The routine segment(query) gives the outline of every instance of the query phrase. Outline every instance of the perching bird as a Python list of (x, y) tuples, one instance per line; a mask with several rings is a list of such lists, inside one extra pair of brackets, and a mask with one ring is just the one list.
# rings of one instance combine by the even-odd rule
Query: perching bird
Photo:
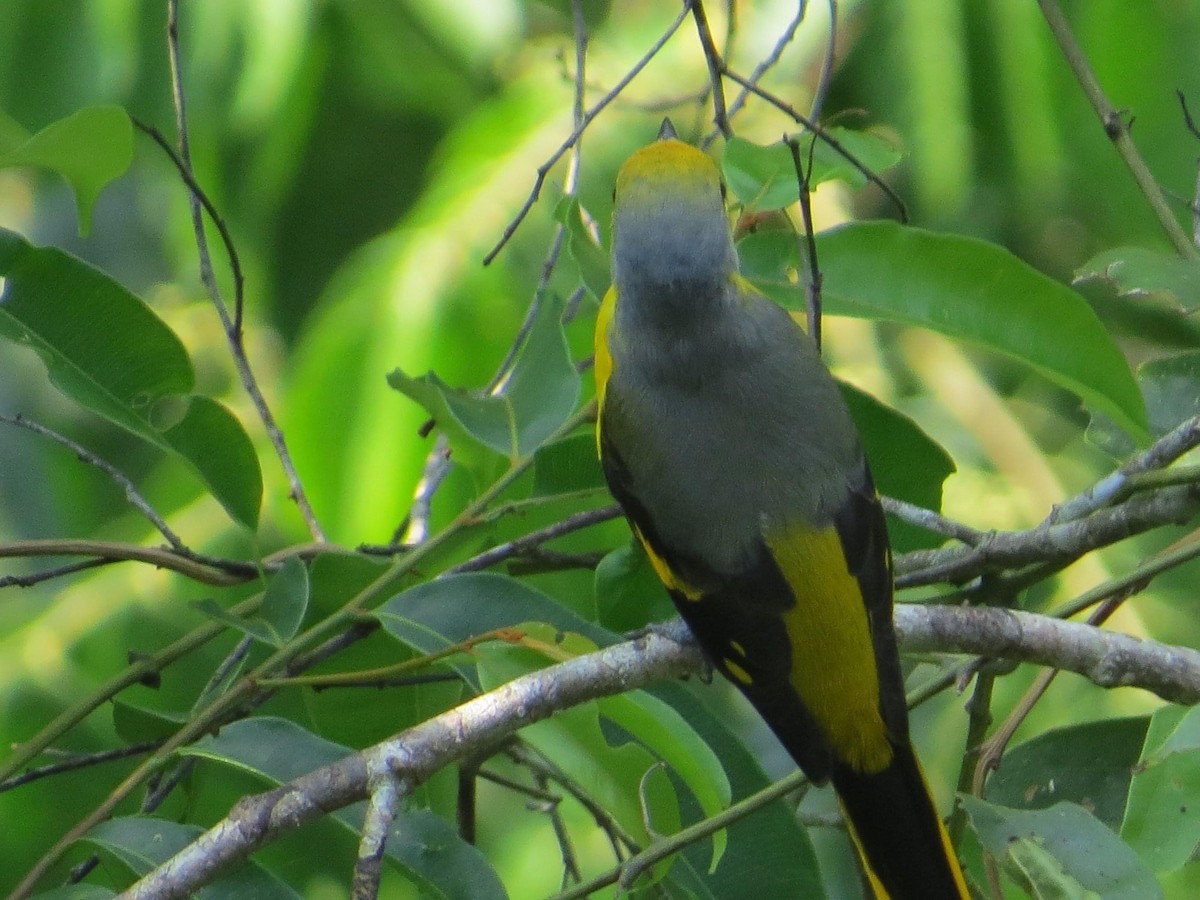
[(853, 421), (814, 344), (790, 316), (740, 276), (718, 169), (703, 152), (677, 139), (668, 119), (656, 142), (632, 154), (616, 177), (611, 286), (601, 307), (596, 330), (595, 376), (599, 403), (598, 444), (606, 479), (676, 606), (715, 666), (744, 693), (801, 768), (814, 782), (832, 781), (876, 897), (894, 900), (969, 898), (969, 893), (909, 740), (904, 688), (893, 627), (891, 557), (883, 514)]

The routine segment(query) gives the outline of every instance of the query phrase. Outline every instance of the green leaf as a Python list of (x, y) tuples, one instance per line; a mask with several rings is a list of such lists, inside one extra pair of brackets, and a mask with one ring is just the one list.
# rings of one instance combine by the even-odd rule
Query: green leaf
[(990, 803), (969, 795), (962, 795), (960, 799), (983, 846), (1017, 874), (1026, 889), (1039, 898), (1094, 896), (1108, 900), (1152, 900), (1163, 895), (1152, 874), (1146, 870), (1132, 849), (1083, 808), (1072, 803), (1060, 803), (1043, 810), (1016, 810)]
[(617, 633), (629, 632), (669, 618), (676, 612), (667, 593), (640, 544), (631, 536), (626, 543), (606, 555), (595, 569), (594, 587), (599, 623)]
[(186, 410), (182, 418), (170, 425), (163, 425), (159, 433), (168, 448), (191, 465), (231, 517), (253, 531), (257, 527), (263, 491), (261, 468), (252, 441), (234, 414), (220, 402), (206, 396), (194, 394), (180, 399)]
[(117, 896), (114, 891), (98, 885), (87, 883), (81, 883), (60, 886), (47, 891), (40, 892), (35, 895), (36, 900), (106, 900)]
[(1076, 284), (1100, 279), (1113, 285), (1120, 295), (1137, 297), (1159, 295), (1167, 295), (1184, 310), (1189, 312), (1200, 306), (1200, 261), (1181, 258), (1177, 255), (1139, 247), (1119, 247), (1101, 252), (1076, 270), (1074, 280)]
[(492, 394), (486, 395), (450, 388), (431, 372), (419, 378), (411, 378), (398, 369), (388, 375), (388, 383), (426, 408), (455, 444), (471, 451), (471, 445), (483, 445), (515, 461), (536, 450), (569, 416), (578, 401), (580, 380), (570, 357), (561, 323), (561, 301), (549, 294), (543, 294), (528, 333), (510, 372)]
[(1144, 752), (1133, 777), (1121, 835), (1153, 871), (1162, 872), (1174, 870), (1193, 858), (1200, 832), (1200, 743), (1197, 733), (1200, 728), (1200, 708), (1184, 709), (1169, 706), (1161, 709), (1153, 715), (1146, 739)]
[[(108, 820), (93, 827), (83, 839), (111, 853), (138, 876), (144, 875), (176, 854), (204, 832), (199, 827), (143, 816), (133, 816)], [(276, 900), (291, 900), (302, 895), (256, 863), (243, 862), (195, 894), (199, 900)]]
[[(386, 841), (385, 855), (403, 867), (421, 888), (421, 896), (451, 900), (503, 900), (508, 896), (494, 870), (478, 850), (462, 841), (452, 826), (429, 811), (400, 811)], [(275, 785), (288, 782), (349, 755), (353, 750), (316, 735), (287, 720), (270, 717), (257, 717), (229, 724), (215, 736), (204, 738), (180, 753), (211, 759), (256, 775)], [(360, 804), (333, 812), (332, 818), (354, 835), (361, 834), (364, 807)]]
[[(799, 200), (799, 182), (791, 149), (783, 141), (764, 146), (734, 137), (727, 142), (722, 159), (722, 170), (729, 188), (743, 205), (755, 211), (769, 211), (786, 207)], [(805, 167), (809, 166), (811, 145), (811, 169), (807, 178), (810, 190), (825, 181), (842, 180), (857, 188), (867, 184), (866, 176), (841, 153), (824, 141), (806, 134), (798, 137), (800, 162)], [(876, 133), (833, 127), (825, 131), (872, 172), (884, 171), (898, 163), (902, 155), (894, 145)]]
[[(1127, 362), (1092, 310), (1077, 293), (1040, 273), (1000, 247), (972, 238), (934, 233), (887, 222), (863, 222), (842, 227), (817, 235), (819, 267), (823, 273), (825, 313), (895, 321), (928, 328), (959, 340), (1004, 354), (1027, 364), (1057, 384), (1078, 394), (1087, 404), (1113, 418), (1140, 443), (1148, 439), (1145, 406)], [(770, 263), (771, 268), (746, 273), (760, 288), (780, 300), (780, 283), (790, 285), (786, 270), (796, 267), (796, 250), (792, 236), (768, 233), (747, 236), (740, 244), (760, 245), (752, 256), (755, 267)]]
[[(375, 613), (388, 633), (421, 654), (434, 653), (472, 637), (498, 628), (513, 627), (529, 622), (544, 622), (564, 632), (579, 633), (600, 647), (615, 642), (617, 637), (574, 613), (541, 592), (511, 578), (491, 573), (470, 573), (442, 577), (413, 587), (388, 600)], [(480, 685), (473, 660), (452, 660), (451, 665), (477, 690)]]
[(278, 639), (277, 647), (295, 636), (307, 610), (310, 597), (310, 586), (307, 568), (301, 559), (293, 556), (287, 559), (278, 572), (271, 576), (264, 595), (260, 616)]
[(185, 713), (168, 712), (136, 705), (121, 699), (116, 699), (113, 703), (113, 721), (116, 732), (121, 739), (131, 744), (165, 739), (175, 734), (186, 722), (188, 717)]
[(575, 493), (579, 491), (604, 488), (606, 484), (597, 453), (595, 437), (591, 434), (577, 434), (539, 447), (535, 454), (533, 463), (534, 477), (533, 495), (540, 496)]
[(211, 598), (204, 598), (190, 604), (194, 609), (208, 617), (231, 627), (270, 646), (279, 647), (278, 638), (269, 625), (258, 616), (248, 619), (243, 619), (231, 614)]
[(754, 144), (746, 140), (734, 137), (727, 142), (722, 159), (722, 169), (727, 185), (737, 199), (748, 208), (758, 211), (781, 209), (799, 200), (799, 186), (794, 161), (788, 146), (781, 142), (765, 146)]
[(1047, 731), (1009, 750), (1005, 755), (1003, 766), (988, 780), (987, 793), (989, 801), (1016, 809), (1041, 809), (1062, 801), (1073, 802), (1089, 810), (1110, 829), (1119, 829), (1124, 813), (1134, 767), (1138, 761), (1150, 722), (1149, 715), (1082, 723)]
[[(624, 694), (600, 699), (598, 705), (601, 715), (630, 735), (675, 772), (691, 792), (706, 816), (715, 816), (729, 805), (731, 797), (729, 780), (716, 755), (674, 708), (645, 691), (632, 691)], [(712, 841), (713, 853), (710, 871), (718, 865), (727, 845), (726, 831), (715, 832)]]
[[(554, 716), (521, 728), (521, 738), (530, 743), (578, 782), (587, 785), (591, 797), (644, 845), (650, 843), (642, 803), (655, 825), (671, 834), (680, 827), (678, 800), (668, 781), (661, 779), (642, 780), (658, 763), (653, 755), (627, 736), (605, 726), (597, 701), (558, 711)], [(475, 648), (481, 685), (485, 692), (546, 665), (546, 657), (522, 646), (494, 645)], [(577, 653), (589, 649), (576, 635), (571, 643)], [(656, 867), (655, 877), (661, 877), (663, 869)]]
[(610, 265), (608, 255), (584, 221), (584, 214), (577, 197), (563, 196), (555, 207), (554, 217), (566, 228), (568, 253), (578, 267), (582, 284), (596, 301), (600, 301), (607, 291), (611, 281)]
[(93, 207), (101, 190), (127, 170), (132, 160), (132, 125), (124, 109), (118, 106), (107, 105), (84, 108), (65, 118), (52, 123), (20, 144), (14, 145), (17, 132), (10, 127), (0, 133), (0, 167), (30, 166), (48, 169), (61, 175), (74, 191), (79, 210), (80, 231), (84, 236), (89, 232)]
[[(1155, 439), (1164, 435), (1189, 418), (1200, 413), (1200, 352), (1192, 351), (1147, 361), (1138, 367), (1136, 377), (1145, 401), (1151, 437)], [(1116, 426), (1109, 417), (1099, 414), (1093, 416), (1087, 431), (1087, 439), (1114, 457), (1122, 458), (1130, 454), (1135, 448), (1128, 436)]]
[(235, 417), (222, 405), (207, 397), (188, 395), (194, 384), (193, 369), (182, 342), (144, 302), (102, 272), (55, 247), (34, 248), (15, 232), (0, 229), (0, 275), (6, 279), (4, 294), (0, 296), (0, 336), (37, 351), (56, 387), (79, 404), (187, 463), (234, 519), (252, 529), (256, 526), (262, 492), (261, 473), (251, 441)]
[[(949, 454), (926, 434), (913, 420), (848, 384), (838, 383), (860, 433), (878, 490), (882, 493), (934, 511), (941, 510), (943, 482), (956, 468)], [(888, 529), (893, 549), (898, 552), (938, 546), (945, 538), (890, 517)]]

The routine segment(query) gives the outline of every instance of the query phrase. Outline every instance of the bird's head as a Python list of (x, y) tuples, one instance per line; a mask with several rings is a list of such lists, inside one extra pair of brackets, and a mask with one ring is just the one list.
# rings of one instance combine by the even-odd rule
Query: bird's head
[(658, 140), (634, 153), (619, 170), (614, 197), (613, 276), (619, 296), (638, 296), (674, 304), (686, 302), (690, 305), (721, 293), (738, 265), (724, 204), (725, 191), (717, 166), (704, 152), (678, 139), (669, 120), (665, 120)]

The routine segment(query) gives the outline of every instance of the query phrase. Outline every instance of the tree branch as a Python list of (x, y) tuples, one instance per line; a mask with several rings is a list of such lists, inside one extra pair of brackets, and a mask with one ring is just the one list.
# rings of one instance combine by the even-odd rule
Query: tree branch
[[(675, 620), (640, 637), (520, 677), (385, 741), (263, 794), (241, 800), (224, 819), (166, 863), (144, 877), (122, 896), (134, 900), (186, 896), (212, 880), (222, 868), (245, 857), (284, 834), (333, 810), (369, 797), (375, 783), (370, 773), (387, 772), (410, 790), (449, 764), (495, 745), (524, 727), (560, 711), (594, 699), (650, 685), (656, 681), (698, 673), (706, 664), (682, 622)], [(1200, 702), (1200, 652), (1028, 613), (997, 609), (902, 605), (897, 610), (897, 631), (903, 650), (975, 653), (1054, 666), (1082, 674), (1101, 686), (1137, 686), (1176, 702)]]

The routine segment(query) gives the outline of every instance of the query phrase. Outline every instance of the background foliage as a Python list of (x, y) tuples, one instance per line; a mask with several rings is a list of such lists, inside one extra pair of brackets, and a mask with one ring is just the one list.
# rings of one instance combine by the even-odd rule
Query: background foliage
[[(417, 0), (255, 0), (182, 4), (181, 39), (195, 174), (229, 225), (247, 278), (246, 348), (328, 538), (342, 547), (389, 543), (406, 516), (435, 438), (418, 435), (429, 412), (403, 394), (445, 404), (425, 370), (449, 385), (482, 386), (493, 377), (527, 314), (559, 219), (576, 222), (562, 196), (563, 165), (552, 170), (539, 202), (492, 265), (480, 264), (532, 187), (535, 171), (572, 131), (573, 24), (567, 2), (424, 3)], [(82, 258), (146, 301), (182, 343), (120, 319), (97, 324), (122, 335), (135, 358), (162, 344), (151, 373), (128, 396), (194, 393), (217, 400), (115, 426), (53, 388), (38, 354), (0, 343), (0, 413), (29, 415), (120, 467), (193, 551), (251, 561), (309, 539), (199, 281), (185, 188), (159, 147), (100, 114), (63, 139), (67, 156), (88, 163), (73, 186), (28, 152), (26, 139), (88, 107), (118, 106), (170, 135), (174, 119), (160, 3), (7, 1), (0, 18), (0, 227)], [(1096, 254), (1130, 245), (1156, 252), (1120, 294), (1105, 278), (1087, 278), (1078, 288), (1141, 376), (1156, 433), (1197, 412), (1197, 341), (1195, 271), (1166, 266), (1171, 248), (1061, 57), (1036, 5), (1025, 0), (901, 3), (840, 3), (838, 54), (822, 115), (903, 151), (886, 178), (907, 203), (912, 225), (997, 244), (1057, 282), (1113, 271)], [(972, 342), (952, 341), (905, 315), (843, 306), (831, 290), (825, 352), (841, 378), (912, 418), (954, 458), (942, 512), (979, 530), (1027, 528), (1112, 468), (1139, 431), (1131, 401), (1101, 402), (1053, 371), (1084, 338), (1047, 318), (1037, 335), (1050, 348), (1034, 367), (984, 348), (1008, 320), (993, 310)], [(1048, 816), (1056, 799), (1075, 801), (1123, 838), (1135, 879), (1151, 872), (1173, 897), (1196, 891), (1195, 821), (1155, 817), (1166, 793), (1197, 810), (1199, 759), (1185, 715), (1138, 691), (1107, 691), (1064, 676), (1031, 712), (986, 799)], [(157, 652), (263, 588), (263, 582), (220, 588), (132, 562), (0, 593), (0, 741), (16, 745), (125, 668), (126, 658)], [(252, 751), (284, 741), (307, 763), (377, 741), (455, 702), (465, 690), (456, 681), (391, 689), (281, 690), (249, 721), (188, 748), (199, 762), (157, 815), (207, 825), (241, 796), (293, 775)], [(1073, 31), (1188, 230), (1200, 143), (1187, 129), (1175, 91), (1200, 99), (1200, 4), (1093, 0), (1066, 5)], [(0, 427), (0, 542), (74, 537), (152, 545), (162, 541), (115, 483), (70, 451), (24, 429)], [(705, 60), (688, 25), (585, 133), (577, 201), (607, 233), (614, 170), (668, 112), (689, 139), (708, 133)], [(532, 594), (516, 595), (513, 608), (597, 639), (670, 614), (616, 520), (553, 544), (601, 566), (557, 569), (538, 559), (521, 583), (553, 599), (540, 617)], [(384, 886), (388, 896), (415, 896), (423, 876), (450, 897), (449, 872), (464, 873), (466, 895), (547, 896), (560, 888), (560, 853), (550, 821), (524, 797), (481, 782), (478, 848), (419, 873), (414, 850)], [(651, 785), (652, 806), (688, 820), (722, 807), (721, 770), (735, 799), (766, 783), (764, 772), (702, 709), (715, 702), (771, 776), (791, 768), (768, 736), (721, 687), (694, 692), (673, 684), (638, 703), (676, 702), (700, 734), (692, 759), (714, 747), (721, 763)], [(55, 742), (54, 753), (90, 752), (161, 737), (185, 717), (242, 632), (232, 628), (155, 679), (129, 688)], [(432, 571), (608, 500), (582, 459), (590, 441), (580, 430), (500, 498), (515, 505), (481, 519), (427, 563)], [(575, 223), (524, 360), (526, 382), (506, 394), (521, 424), (517, 452), (535, 447), (576, 406), (574, 372), (563, 353), (555, 316), (580, 282), (596, 286), (583, 230)], [(0, 886), (8, 888), (87, 810), (99, 803), (135, 763), (126, 759), (0, 792)], [(652, 734), (611, 749), (613, 720), (631, 729), (635, 712), (577, 710), (526, 735), (535, 748), (564, 764), (623, 822), (638, 822), (638, 780), (655, 753)], [(809, 879), (804, 838), (780, 802), (743, 823), (716, 875), (707, 874), (712, 843), (697, 845), (657, 891), (733, 897), (770, 890), (770, 878)], [(253, 659), (339, 607), (379, 571), (365, 556), (326, 556), (310, 567), (286, 567), (268, 580), (278, 605), (261, 616)], [(675, 5), (617, 1), (586, 4), (589, 103), (618, 81), (670, 23)], [(250, 879), (281, 879), (305, 896), (339, 896), (354, 855), (353, 831), (331, 820), (264, 850)], [(1109, 620), (1111, 627), (1193, 647), (1200, 642), (1194, 565), (1169, 572)], [(1185, 533), (1169, 526), (1089, 556), (1018, 597), (1023, 609), (1044, 610), (1132, 567)], [(967, 729), (962, 697), (943, 694), (914, 713), (917, 742), (944, 809), (949, 807)], [(816, 5), (763, 86), (807, 110), (828, 36), (827, 13)], [(503, 470), (503, 456), (451, 433), (457, 461), (436, 496), (428, 528), (437, 533)], [(116, 889), (128, 884), (127, 849), (146, 843), (136, 818), (108, 822), (53, 870), (50, 886), (100, 846), (102, 863), (89, 881)], [(744, 73), (767, 56), (796, 10), (788, 3), (739, 3), (732, 63)], [(878, 190), (830, 182), (813, 197), (818, 228), (897, 213)], [(366, 670), (430, 650), (385, 617), (382, 631), (339, 655), (336, 670)], [(904, 279), (833, 235), (822, 249), (830, 284), (857, 275), (885, 299)], [(418, 790), (425, 846), (452, 844), (455, 774), (444, 771)], [(838, 830), (811, 830), (828, 896), (852, 896), (858, 886)], [(612, 864), (606, 841), (582, 805), (560, 805), (588, 874)], [(489, 684), (534, 665), (522, 651), (490, 648), (472, 658), (465, 684)], [(441, 635), (470, 636), (494, 594), (443, 596)], [(769, 144), (793, 123), (753, 98), (733, 123), (740, 138)], [(980, 846), (1002, 854), (1004, 827), (973, 806), (965, 854), (978, 880)], [(587, 357), (595, 297), (586, 292), (564, 333), (571, 361)], [(1003, 718), (1037, 673), (1020, 668), (995, 682), (994, 715)], [(1029, 873), (1077, 863), (1056, 846), (1027, 848), (1019, 864)], [(1011, 296), (1013, 312), (1059, 295), (1033, 272)], [(895, 262), (957, 270), (941, 246), (905, 250)], [(1062, 795), (1032, 803), (1022, 769), (1058, 778)], [(37, 573), (48, 561), (4, 559), (2, 576)], [(119, 169), (129, 166), (81, 215), (104, 167)], [(776, 275), (787, 262), (765, 231), (755, 235)], [(1162, 760), (1153, 784), (1128, 776), (1137, 760)], [(261, 465), (262, 510), (253, 501), (251, 444)], [(819, 818), (833, 803), (813, 791), (801, 811)], [(245, 438), (250, 442), (231, 469), (210, 469)], [(500, 758), (497, 773), (528, 780), (520, 761)], [(857, 239), (886, 239), (886, 226), (858, 226)], [(937, 543), (909, 528), (901, 546)], [(227, 297), (234, 286), (219, 257), (215, 268)], [(5, 237), (0, 258), (26, 252)], [(1118, 424), (1090, 422), (1097, 407)], [(539, 423), (529, 409), (560, 413)]]

